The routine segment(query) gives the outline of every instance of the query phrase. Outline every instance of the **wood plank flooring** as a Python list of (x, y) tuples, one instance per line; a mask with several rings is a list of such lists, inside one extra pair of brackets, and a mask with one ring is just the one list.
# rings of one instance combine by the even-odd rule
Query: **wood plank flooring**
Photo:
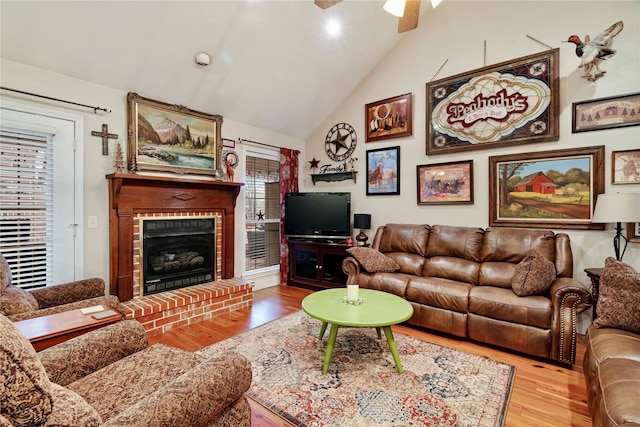
[[(586, 402), (586, 389), (582, 369), (582, 361), (585, 348), (583, 339), (578, 343), (576, 364), (572, 368), (567, 366), (529, 357), (457, 338), (402, 325), (392, 326), (393, 331), (419, 339), (471, 353), (486, 356), (495, 360), (516, 366), (517, 371), (505, 425), (509, 427), (591, 427), (591, 419)], [(150, 338), (150, 344), (162, 343), (192, 351), (284, 316), (300, 309), (302, 299), (312, 291), (286, 286), (277, 286), (254, 292), (253, 306), (206, 321), (178, 329)], [(252, 425), (259, 427), (290, 427), (288, 423), (250, 399), (252, 409)]]

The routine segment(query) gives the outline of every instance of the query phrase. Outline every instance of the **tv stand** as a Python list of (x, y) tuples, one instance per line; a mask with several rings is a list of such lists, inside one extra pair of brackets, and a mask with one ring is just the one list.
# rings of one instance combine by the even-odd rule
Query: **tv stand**
[(331, 243), (324, 241), (292, 240), (288, 241), (289, 255), (289, 272), (287, 282), (288, 286), (294, 286), (317, 290), (334, 288), (346, 286), (347, 277), (342, 270), (342, 262), (349, 254), (345, 251), (350, 247), (343, 242), (338, 244), (336, 238), (336, 243)]

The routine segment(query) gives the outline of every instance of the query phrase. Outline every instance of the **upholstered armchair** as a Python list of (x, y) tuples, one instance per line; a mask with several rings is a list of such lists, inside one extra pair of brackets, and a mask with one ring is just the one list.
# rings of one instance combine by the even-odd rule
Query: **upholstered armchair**
[(99, 278), (91, 278), (27, 291), (12, 284), (12, 275), (9, 265), (3, 255), (0, 253), (0, 313), (15, 322), (65, 311), (99, 305), (121, 313), (124, 320), (125, 316), (124, 308), (116, 296), (105, 295), (105, 282)]
[(136, 320), (122, 321), (82, 335), (37, 353), (12, 322), (0, 315), (0, 426), (241, 426), (251, 426), (251, 409), (244, 394), (251, 384), (251, 367), (249, 361), (238, 353), (228, 352), (211, 359), (161, 344), (148, 346), (146, 332)]

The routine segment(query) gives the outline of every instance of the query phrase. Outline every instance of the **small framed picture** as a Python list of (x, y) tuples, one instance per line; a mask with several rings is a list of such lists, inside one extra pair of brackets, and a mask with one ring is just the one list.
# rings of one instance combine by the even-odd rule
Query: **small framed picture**
[(635, 222), (637, 223), (628, 223), (627, 226), (627, 237), (629, 242), (640, 243), (640, 222)]
[(417, 205), (444, 204), (473, 204), (473, 160), (467, 161), (443, 163), (417, 166)]
[(640, 125), (640, 92), (624, 95), (595, 99), (586, 101), (573, 103), (572, 129), (572, 133), (598, 130)]
[(402, 137), (412, 135), (412, 93), (403, 94), (398, 96), (371, 103), (365, 105), (365, 123), (366, 135), (365, 142), (369, 142)]
[(400, 195), (400, 147), (399, 147), (384, 148), (366, 151), (367, 174), (366, 195)]
[(631, 149), (633, 150), (613, 151), (612, 154), (612, 184), (640, 184), (640, 149)]

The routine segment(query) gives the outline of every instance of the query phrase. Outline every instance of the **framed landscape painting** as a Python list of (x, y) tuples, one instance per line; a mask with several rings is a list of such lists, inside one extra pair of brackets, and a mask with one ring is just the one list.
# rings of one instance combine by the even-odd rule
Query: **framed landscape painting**
[(160, 171), (184, 174), (195, 174), (221, 176), (221, 163), (222, 143), (221, 134), (222, 116), (208, 114), (192, 110), (180, 105), (173, 105), (145, 98), (133, 93), (128, 93), (129, 156), (136, 170)]
[(426, 155), (449, 153), (486, 148), (559, 140), (559, 80), (558, 49), (551, 50), (463, 73), (426, 84)]
[(392, 147), (390, 148), (384, 148), (366, 151), (367, 176), (366, 191), (367, 195), (400, 195), (400, 147)]
[(591, 223), (596, 196), (604, 192), (604, 146), (589, 147), (489, 157), (489, 208), (490, 226), (503, 226), (545, 228), (589, 229), (600, 230), (604, 229), (604, 225)]

